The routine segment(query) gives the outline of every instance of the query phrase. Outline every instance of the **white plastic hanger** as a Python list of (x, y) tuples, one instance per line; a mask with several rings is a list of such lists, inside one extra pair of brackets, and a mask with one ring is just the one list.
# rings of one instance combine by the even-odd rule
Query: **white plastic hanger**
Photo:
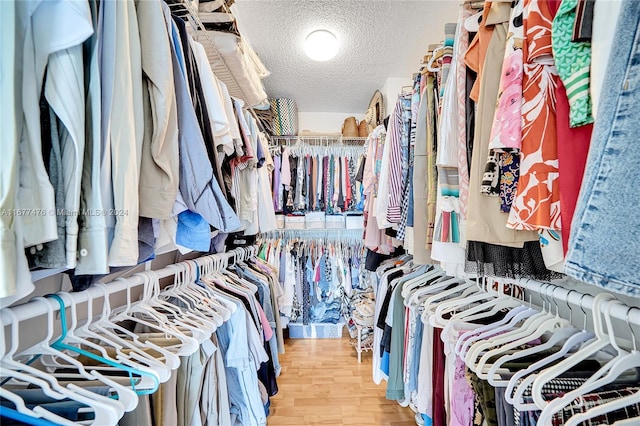
[(403, 298), (405, 306), (415, 306), (421, 304), (421, 300), (427, 296), (447, 287), (460, 279), (456, 278), (445, 276), (443, 270), (439, 267), (438, 267), (424, 273), (418, 277), (413, 278), (412, 283), (413, 289), (407, 293), (407, 296)]
[(478, 32), (480, 25), (479, 25), (482, 18), (484, 11), (480, 11), (470, 16), (465, 20), (464, 25), (467, 31), (472, 32)]
[[(78, 320), (76, 303), (72, 295), (61, 291), (58, 295), (63, 301), (67, 300), (66, 306), (70, 307), (71, 321), (67, 328), (65, 343), (93, 349), (100, 356), (114, 363), (119, 363), (147, 373), (136, 385), (138, 389), (153, 389), (157, 386), (158, 381), (162, 381), (162, 371), (170, 375), (170, 369), (150, 355), (143, 351), (140, 346), (132, 345), (128, 346), (129, 354), (123, 351), (124, 347), (100, 334), (89, 331), (85, 333), (82, 329), (77, 327)], [(60, 363), (56, 357), (43, 357), (42, 363), (46, 366), (56, 368), (67, 367)], [(89, 298), (91, 302), (87, 304), (87, 311), (88, 323), (92, 317), (92, 307), (93, 298)], [(96, 371), (113, 371), (115, 367), (103, 366), (93, 366)], [(116, 355), (115, 359), (108, 353), (105, 346), (114, 347)], [(108, 295), (104, 294), (106, 301), (103, 305), (103, 310), (109, 310)], [(151, 375), (156, 376), (156, 379), (151, 379)], [(97, 341), (89, 340), (93, 338)]]
[(227, 307), (218, 301), (212, 291), (208, 287), (199, 285), (195, 282), (196, 278), (196, 274), (199, 274), (199, 265), (194, 261), (189, 261), (184, 264), (186, 271), (186, 277), (182, 287), (193, 294), (196, 297), (200, 296), (202, 303), (205, 307), (205, 310), (212, 310), (219, 318), (220, 323), (216, 325), (219, 326), (230, 318), (231, 314)]
[(540, 312), (530, 307), (522, 305), (510, 310), (508, 314), (500, 321), (466, 332), (461, 336), (456, 343), (456, 352), (460, 357), (464, 359), (470, 348), (475, 342), (487, 339), (493, 336), (498, 335), (506, 331), (511, 330), (521, 321)]
[(493, 346), (497, 346), (497, 348), (488, 350), (475, 365), (475, 371), (478, 377), (487, 381), (487, 376), (486, 371), (488, 367), (489, 360), (512, 349), (516, 348), (541, 337), (548, 332), (554, 333), (562, 328), (566, 328), (569, 324), (568, 320), (559, 317), (558, 313), (554, 316), (550, 315), (548, 319), (538, 325), (532, 330), (533, 327), (528, 328), (519, 333), (514, 333), (507, 337), (502, 337), (511, 334), (506, 332), (505, 335), (497, 337), (494, 341)]
[[(633, 404), (640, 404), (640, 391), (633, 394), (593, 407), (583, 413), (579, 413), (571, 417), (565, 424), (567, 426), (577, 426), (584, 422), (607, 413), (618, 410)], [(627, 366), (627, 360), (623, 361), (628, 368), (634, 368), (630, 366), (634, 364), (636, 367), (640, 366), (638, 363), (638, 348), (636, 338), (629, 322), (628, 314), (631, 308), (628, 309), (626, 319), (631, 333), (633, 345), (633, 350), (630, 355), (633, 354), (634, 358), (633, 360), (628, 360), (629, 364)], [(638, 417), (629, 419), (629, 423), (625, 420), (614, 423), (614, 425), (621, 424), (638, 424)]]
[(440, 71), (440, 68), (437, 68), (433, 67), (433, 63), (437, 58), (436, 57), (439, 52), (444, 49), (444, 45), (439, 45), (441, 46), (436, 47), (432, 53), (430, 57), (426, 67), (428, 71), (432, 72), (436, 72)]
[[(132, 411), (137, 406), (138, 400), (138, 395), (134, 392), (130, 386), (124, 386), (113, 380), (106, 375), (100, 372), (101, 368), (93, 365), (91, 372), (86, 372), (84, 366), (75, 359), (62, 352), (60, 356), (50, 353), (46, 354), (42, 354), (41, 362), (45, 367), (54, 368), (64, 368), (75, 367), (79, 372), (81, 377), (88, 380), (99, 380), (114, 389), (118, 395), (118, 401), (122, 403), (126, 412)], [(75, 344), (91, 348), (97, 351), (100, 356), (115, 363), (122, 363), (139, 370), (143, 369), (146, 367), (128, 359), (124, 360), (120, 359), (113, 359), (102, 346), (86, 339), (82, 339), (73, 333), (77, 323), (77, 316), (75, 302), (68, 305), (71, 311), (71, 322), (66, 331), (65, 343), (73, 345)], [(158, 381), (144, 380), (137, 382), (138, 389), (146, 387), (148, 389), (156, 388)], [(103, 369), (110, 372), (118, 369), (111, 367), (107, 367)], [(59, 363), (60, 358), (67, 362), (67, 364)], [(64, 300), (65, 292), (58, 295)], [(42, 300), (47, 302), (51, 305), (52, 303), (48, 300)], [(61, 310), (60, 315), (66, 315)], [(69, 376), (63, 373), (63, 377), (69, 377)]]
[[(14, 361), (13, 357), (19, 345), (18, 336), (18, 319), (9, 308), (6, 312), (11, 317), (11, 347), (2, 360), (2, 374), (6, 374), (3, 370), (11, 368), (10, 376), (20, 380), (35, 384), (42, 389), (45, 395), (59, 400), (67, 398), (81, 403), (91, 408), (95, 414), (95, 419), (92, 424), (96, 426), (115, 425), (125, 412), (124, 407), (120, 402), (84, 389), (74, 384), (69, 384), (65, 387), (60, 386), (53, 376), (28, 365)], [(53, 308), (45, 298), (36, 298), (33, 300), (42, 300), (47, 306), (47, 336), (46, 340), (37, 344), (34, 352), (31, 347), (21, 353), (30, 355), (55, 352), (59, 352), (48, 346), (48, 342), (53, 338)], [(74, 422), (64, 422), (66, 426)]]
[(408, 280), (403, 284), (402, 291), (402, 297), (406, 300), (413, 290), (425, 284), (428, 280), (423, 277), (432, 272), (436, 268), (429, 265), (421, 265), (412, 273), (420, 273), (420, 275)]
[(482, 291), (478, 292), (466, 297), (454, 298), (438, 304), (432, 318), (435, 318), (436, 323), (442, 324), (446, 324), (448, 320), (443, 316), (446, 314), (450, 314), (459, 310), (464, 307), (469, 306), (477, 302), (488, 300), (493, 300), (496, 296), (489, 293), (485, 285), (486, 281), (483, 276), (479, 283), (478, 283)]
[[(111, 321), (109, 317), (112, 313), (109, 297), (106, 285), (99, 283), (94, 286), (103, 290), (103, 300), (101, 316), (94, 320), (92, 313), (93, 307), (93, 299), (90, 292), (88, 294), (87, 309), (88, 317), (86, 322), (75, 330), (76, 335), (96, 339), (116, 349), (118, 357), (129, 358), (147, 365), (158, 374), (160, 381), (163, 383), (170, 379), (171, 371), (179, 367), (180, 361), (178, 356), (164, 347), (149, 341), (141, 341), (138, 335)], [(144, 349), (150, 349), (162, 355), (162, 358), (155, 358)], [(127, 305), (130, 305), (130, 292), (127, 288)], [(124, 354), (123, 349), (128, 349), (128, 353)]]
[[(580, 305), (584, 315), (584, 322), (582, 330), (570, 336), (566, 341), (560, 350), (549, 356), (534, 363), (527, 368), (516, 372), (510, 379), (505, 392), (505, 400), (520, 411), (525, 411), (538, 410), (538, 407), (533, 403), (525, 403), (523, 397), (526, 390), (531, 388), (531, 385), (537, 376), (536, 372), (542, 369), (546, 366), (562, 358), (579, 345), (589, 341), (595, 337), (594, 334), (586, 330), (587, 313), (582, 309), (581, 302), (586, 295), (585, 293), (580, 300)], [(572, 322), (572, 311), (569, 304), (570, 316), (569, 322)], [(576, 290), (571, 290), (569, 293)], [(517, 384), (521, 381), (520, 385)]]
[[(622, 305), (616, 300), (607, 301), (603, 306), (603, 313), (607, 326), (607, 330), (609, 334), (609, 343), (618, 351), (618, 355), (600, 369), (580, 387), (567, 393), (561, 397), (553, 400), (541, 411), (539, 420), (543, 425), (545, 421), (550, 421), (556, 412), (561, 410), (572, 402), (577, 397), (587, 394), (611, 383), (623, 373), (635, 367), (640, 367), (640, 354), (635, 347), (630, 353), (619, 346), (616, 340), (611, 320), (610, 310), (613, 305), (617, 304)], [(575, 426), (579, 423), (569, 422), (566, 424)]]
[[(542, 369), (549, 364), (569, 354), (572, 349), (579, 345), (592, 340), (595, 334), (585, 330), (583, 330), (568, 338), (561, 350), (548, 357), (533, 364), (526, 369), (516, 372), (510, 381), (505, 392), (505, 400), (511, 404), (520, 411), (524, 411), (539, 410), (539, 407), (534, 403), (528, 403), (524, 402), (524, 394), (526, 390), (531, 388), (532, 384), (538, 375), (535, 372)], [(520, 385), (517, 381), (524, 377)]]
[[(3, 317), (0, 326), (0, 367), (0, 377), (22, 380), (26, 383), (30, 383), (39, 387), (45, 395), (55, 399), (66, 399), (65, 395), (57, 392), (52, 389), (49, 381), (39, 378), (41, 376), (30, 376), (22, 371), (23, 364), (20, 365), (20, 370), (15, 371), (7, 366), (5, 362), (5, 337), (4, 332), (6, 324)], [(0, 397), (4, 398), (12, 402), (15, 406), (17, 411), (28, 416), (45, 419), (60, 425), (69, 426), (74, 425), (74, 423), (47, 410), (39, 405), (30, 410), (21, 397), (11, 392), (7, 389), (0, 387)], [(8, 316), (10, 309), (6, 309), (1, 311)], [(58, 383), (53, 378), (52, 383)], [(12, 335), (11, 342), (15, 341)]]
[(493, 337), (489, 339), (476, 341), (469, 349), (465, 356), (465, 362), (470, 369), (475, 372), (479, 361), (485, 353), (495, 347), (498, 347), (531, 335), (536, 330), (547, 321), (551, 319), (556, 320), (555, 316), (551, 315), (545, 311), (541, 312), (528, 317), (520, 327), (515, 328), (502, 334), (497, 337)]
[(435, 294), (428, 294), (426, 299), (422, 300), (420, 293), (417, 298), (413, 294), (410, 300), (410, 304), (420, 304), (424, 307), (425, 316), (430, 316), (435, 315), (435, 310), (439, 303), (442, 301), (448, 300), (454, 296), (466, 297), (472, 294), (478, 293), (480, 290), (477, 283), (470, 280), (464, 280), (464, 283), (454, 287)]
[(151, 296), (147, 302), (155, 310), (161, 310), (169, 312), (165, 316), (175, 325), (189, 330), (196, 339), (201, 343), (210, 338), (212, 333), (216, 331), (216, 324), (211, 320), (197, 314), (190, 309), (181, 307), (161, 298), (160, 293), (159, 279), (155, 271), (150, 270), (137, 274), (143, 277), (143, 280), (147, 280), (151, 284), (147, 287), (151, 292)]
[[(568, 325), (559, 329), (552, 334), (547, 341), (542, 344), (511, 354), (504, 355), (493, 363), (489, 369), (488, 376), (489, 383), (497, 387), (505, 387), (509, 382), (509, 380), (504, 380), (495, 373), (499, 370), (504, 363), (542, 352), (551, 349), (560, 343), (565, 341), (571, 336), (580, 331), (571, 325), (571, 315), (570, 318), (567, 322)], [(559, 315), (559, 308), (556, 303), (556, 315)], [(552, 299), (554, 295), (552, 291), (551, 295)]]
[(506, 283), (502, 280), (498, 280), (498, 291), (495, 299), (491, 300), (457, 313), (452, 316), (451, 320), (454, 321), (473, 322), (483, 318), (491, 317), (495, 315), (500, 311), (521, 306), (521, 301), (513, 297), (513, 292), (515, 291), (515, 287), (511, 287), (512, 295), (506, 295), (504, 291)]
[(610, 294), (604, 292), (597, 294), (594, 298), (592, 308), (594, 329), (597, 339), (582, 347), (573, 354), (557, 364), (544, 370), (538, 374), (532, 384), (531, 391), (533, 400), (539, 409), (544, 409), (548, 404), (542, 395), (543, 387), (553, 379), (561, 375), (579, 363), (587, 359), (608, 346), (610, 343), (608, 336), (605, 332), (603, 327), (601, 313), (602, 307), (606, 302), (616, 299)]
[(490, 324), (484, 325), (466, 332), (461, 335), (456, 343), (455, 350), (456, 354), (464, 358), (470, 347), (473, 342), (484, 339), (489, 336), (497, 334), (512, 329), (519, 322), (539, 312), (531, 307), (523, 304), (510, 309), (503, 319)]
[[(200, 343), (195, 337), (189, 336), (179, 329), (164, 315), (154, 309), (148, 304), (148, 300), (151, 296), (151, 291), (148, 290), (149, 282), (143, 278), (144, 286), (142, 299), (135, 303), (131, 303), (131, 299), (130, 288), (127, 289), (127, 303), (124, 307), (113, 310), (108, 322), (103, 325), (108, 326), (114, 323), (123, 321), (130, 320), (148, 328), (178, 339), (183, 343), (176, 349), (176, 355), (181, 356), (189, 356), (199, 350)], [(144, 315), (144, 318), (139, 317), (136, 313)]]

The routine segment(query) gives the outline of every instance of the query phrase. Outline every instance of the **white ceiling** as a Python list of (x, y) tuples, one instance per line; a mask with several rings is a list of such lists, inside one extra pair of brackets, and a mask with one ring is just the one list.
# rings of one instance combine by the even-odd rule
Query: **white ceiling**
[[(364, 112), (374, 91), (381, 88), (388, 77), (409, 77), (418, 70), (427, 45), (443, 40), (444, 23), (457, 21), (460, 0), (415, 0), (411, 1), (381, 0), (237, 0), (233, 7), (242, 34), (248, 40), (271, 73), (263, 82), (269, 97), (290, 97), (296, 100), (300, 112)], [(314, 62), (303, 53), (303, 42), (308, 33), (318, 29), (333, 31), (342, 46), (336, 57), (328, 62)]]

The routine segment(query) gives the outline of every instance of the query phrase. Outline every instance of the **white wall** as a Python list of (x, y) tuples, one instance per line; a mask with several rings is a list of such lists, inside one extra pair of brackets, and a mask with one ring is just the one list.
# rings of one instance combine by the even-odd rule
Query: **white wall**
[(413, 82), (411, 78), (403, 78), (391, 77), (386, 80), (381, 90), (385, 107), (385, 117), (389, 115), (394, 110), (395, 106), (398, 96), (401, 92), (403, 86), (412, 86)]
[(326, 112), (298, 112), (299, 126), (299, 134), (304, 130), (306, 130), (317, 133), (332, 134), (340, 134), (342, 125), (346, 118), (353, 116), (359, 121), (364, 118), (364, 113), (360, 113), (346, 112), (342, 113)]

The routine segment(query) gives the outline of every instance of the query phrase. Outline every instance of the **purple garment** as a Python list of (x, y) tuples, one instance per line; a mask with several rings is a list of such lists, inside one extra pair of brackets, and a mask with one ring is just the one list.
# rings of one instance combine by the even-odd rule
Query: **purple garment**
[(451, 387), (451, 395), (450, 426), (469, 426), (473, 424), (474, 406), (474, 393), (465, 376), (465, 364), (460, 357), (456, 356), (455, 363), (455, 369), (454, 378)]
[(273, 196), (274, 208), (277, 213), (282, 210), (280, 195), (280, 191), (279, 191), (281, 184), (281, 157), (278, 155), (273, 158), (274, 163), (273, 180)]

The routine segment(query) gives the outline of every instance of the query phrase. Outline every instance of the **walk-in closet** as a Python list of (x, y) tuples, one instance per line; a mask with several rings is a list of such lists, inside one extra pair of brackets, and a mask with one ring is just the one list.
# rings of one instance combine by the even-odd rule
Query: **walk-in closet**
[(635, 214), (640, 201), (640, 0), (0, 0), (0, 423), (4, 426), (316, 426), (555, 426), (640, 426), (640, 215)]

